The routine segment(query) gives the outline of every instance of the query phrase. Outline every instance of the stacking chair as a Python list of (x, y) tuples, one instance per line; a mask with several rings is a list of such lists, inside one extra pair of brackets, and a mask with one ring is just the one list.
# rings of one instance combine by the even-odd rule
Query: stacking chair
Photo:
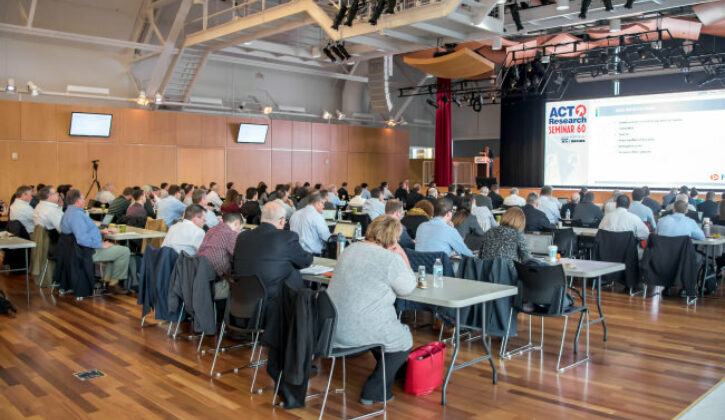
[(571, 228), (566, 228), (564, 229), (558, 229), (554, 231), (553, 238), (553, 244), (557, 246), (558, 250), (562, 257), (567, 258), (577, 258), (579, 252), (577, 236)]
[(618, 282), (629, 288), (631, 297), (644, 291), (633, 292), (641, 283), (639, 272), (639, 260), (637, 248), (638, 244), (638, 240), (631, 231), (621, 232), (608, 231), (599, 229), (595, 238), (594, 257), (597, 261), (617, 262), (624, 263), (626, 267), (624, 271), (603, 276), (603, 281)]
[(644, 284), (643, 298), (646, 298), (647, 285), (669, 287), (680, 286), (687, 291), (686, 302), (688, 306), (697, 300), (697, 286), (698, 268), (695, 247), (689, 236), (668, 237), (655, 234), (650, 234), (648, 241), (640, 266)]
[(56, 252), (60, 235), (59, 232), (54, 229), (46, 230), (48, 237), (48, 248), (43, 269), (40, 277), (39, 286), (43, 288), (44, 280), (51, 262), (54, 264), (51, 267), (51, 271), (53, 271), (56, 258)]
[[(320, 354), (314, 355), (317, 357), (331, 359), (331, 365), (326, 388), (324, 392), (305, 396), (308, 399), (324, 395), (319, 418), (321, 420), (323, 417), (330, 389), (331, 381), (335, 369), (336, 359), (342, 358), (343, 383), (342, 388), (333, 390), (336, 393), (344, 393), (346, 389), (346, 357), (367, 351), (372, 349), (379, 348), (381, 353), (381, 365), (383, 373), (383, 396), (387, 397), (386, 375), (385, 362), (385, 346), (381, 344), (374, 344), (351, 348), (334, 348), (333, 341), (337, 319), (337, 311), (327, 292), (325, 291), (319, 293), (317, 300), (317, 317), (322, 325), (320, 339)], [(362, 415), (351, 420), (375, 416), (382, 414), (385, 415), (387, 408), (387, 398), (384, 398), (382, 409)], [(273, 401), (273, 405), (275, 405), (279, 390), (279, 386), (282, 380), (283, 369), (277, 379)]]
[[(262, 347), (258, 340), (263, 330), (263, 323), (267, 298), (266, 288), (262, 282), (256, 275), (250, 276), (245, 276), (225, 274), (224, 279), (229, 283), (229, 295), (225, 309), (224, 318), (222, 322), (216, 347), (214, 351), (214, 358), (209, 376), (221, 376), (223, 372), (213, 373), (226, 329), (243, 334), (252, 334), (252, 342), (228, 347), (223, 350), (239, 347), (253, 346), (249, 364), (241, 368), (255, 368), (250, 392), (254, 392), (254, 388), (259, 366), (265, 363), (261, 361)], [(259, 353), (255, 362), (254, 358), (258, 347)], [(237, 373), (240, 368), (234, 368), (232, 372)]]
[[(145, 226), (145, 229), (157, 231), (162, 232), (168, 232), (168, 227), (163, 219), (157, 219), (147, 218)], [(145, 252), (146, 246), (150, 244), (155, 248), (162, 248), (163, 238), (156, 238), (152, 239), (142, 239), (141, 251), (142, 255)]]
[[(511, 311), (515, 310), (529, 315), (529, 339), (526, 345), (507, 352), (506, 348), (509, 342), (507, 330), (501, 350), (501, 356), (506, 358), (532, 351), (543, 351), (544, 327), (544, 317), (564, 317), (565, 321), (556, 368), (558, 372), (588, 361), (589, 357), (589, 310), (587, 306), (580, 306), (572, 305), (566, 308), (567, 290), (571, 290), (578, 294), (577, 290), (568, 288), (562, 265), (550, 266), (534, 266), (514, 262), (518, 277), (518, 293)], [(565, 341), (568, 322), (568, 317), (577, 313), (581, 313), (574, 343), (574, 353), (577, 354), (578, 340), (585, 314), (587, 332), (585, 357), (561, 368), (561, 358)], [(532, 316), (541, 317), (541, 341), (537, 346), (532, 343), (531, 332)]]

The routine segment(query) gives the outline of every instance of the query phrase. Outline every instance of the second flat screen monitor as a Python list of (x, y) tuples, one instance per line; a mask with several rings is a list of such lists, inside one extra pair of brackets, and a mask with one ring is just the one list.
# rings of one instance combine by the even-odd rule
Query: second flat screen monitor
[(268, 129), (270, 127), (266, 124), (252, 124), (242, 123), (239, 127), (238, 135), (237, 139), (237, 143), (265, 143)]

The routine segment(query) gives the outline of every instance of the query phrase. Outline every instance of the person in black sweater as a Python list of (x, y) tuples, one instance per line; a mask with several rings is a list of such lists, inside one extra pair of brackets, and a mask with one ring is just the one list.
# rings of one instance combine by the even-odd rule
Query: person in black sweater
[(662, 208), (661, 204), (650, 197), (650, 192), (649, 187), (645, 186), (642, 188), (645, 196), (643, 200), (642, 199), (642, 204), (650, 208), (654, 215), (658, 215)]
[(261, 208), (258, 199), (258, 193), (257, 189), (253, 187), (249, 187), (246, 191), (246, 200), (241, 208), (241, 213), (247, 223), (258, 225), (260, 222), (261, 212)]
[(395, 193), (395, 198), (402, 202), (402, 203), (406, 203), (407, 201), (408, 196), (409, 192), (409, 188), (408, 181), (406, 180), (400, 183), (398, 188)]
[(493, 209), (496, 209), (502, 207), (504, 200), (502, 196), (498, 194), (499, 187), (498, 184), (492, 184), (491, 186), (491, 190), (488, 195), (491, 198)]
[(350, 198), (347, 188), (348, 183), (347, 182), (343, 182), (340, 189), (337, 190), (338, 198), (342, 201), (349, 202)]
[(571, 197), (569, 202), (562, 206), (560, 213), (562, 219), (566, 217), (567, 209), (569, 212), (570, 219), (571, 217), (572, 219), (577, 205), (580, 201), (580, 197), (579, 193), (572, 193)]
[(552, 231), (555, 227), (550, 222), (545, 213), (538, 209), (539, 197), (537, 193), (531, 192), (527, 197), (526, 204), (523, 209), (526, 221), (525, 231), (530, 232)]
[(718, 216), (718, 211), (719, 207), (717, 202), (714, 201), (715, 197), (715, 193), (711, 191), (706, 194), (706, 199), (701, 203), (697, 205), (697, 211), (703, 213), (703, 218), (707, 217), (713, 220)]
[(409, 210), (413, 208), (419, 201), (424, 199), (424, 196), (419, 192), (421, 187), (420, 184), (415, 184), (411, 190), (407, 197), (406, 204), (406, 209)]
[(451, 184), (448, 188), (448, 192), (444, 195), (445, 197), (450, 199), (455, 207), (459, 207), (460, 205), (460, 198), (456, 193), (456, 186), (455, 184)]

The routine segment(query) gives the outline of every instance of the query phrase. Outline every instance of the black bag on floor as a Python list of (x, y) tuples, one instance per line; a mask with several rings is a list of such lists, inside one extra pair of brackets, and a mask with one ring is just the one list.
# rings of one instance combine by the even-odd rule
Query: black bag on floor
[(6, 297), (5, 293), (1, 290), (0, 291), (0, 314), (4, 314), (9, 312), (10, 311), (16, 313), (17, 311), (13, 305)]

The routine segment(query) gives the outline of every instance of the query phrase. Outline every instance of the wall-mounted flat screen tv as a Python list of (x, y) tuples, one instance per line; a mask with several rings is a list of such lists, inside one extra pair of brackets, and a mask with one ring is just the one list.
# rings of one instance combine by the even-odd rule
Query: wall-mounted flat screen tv
[(239, 127), (238, 136), (236, 142), (239, 143), (265, 143), (269, 125), (265, 124), (260, 124), (242, 123)]
[(69, 136), (98, 137), (110, 137), (112, 118), (112, 114), (86, 113), (73, 112), (71, 115), (70, 129)]

